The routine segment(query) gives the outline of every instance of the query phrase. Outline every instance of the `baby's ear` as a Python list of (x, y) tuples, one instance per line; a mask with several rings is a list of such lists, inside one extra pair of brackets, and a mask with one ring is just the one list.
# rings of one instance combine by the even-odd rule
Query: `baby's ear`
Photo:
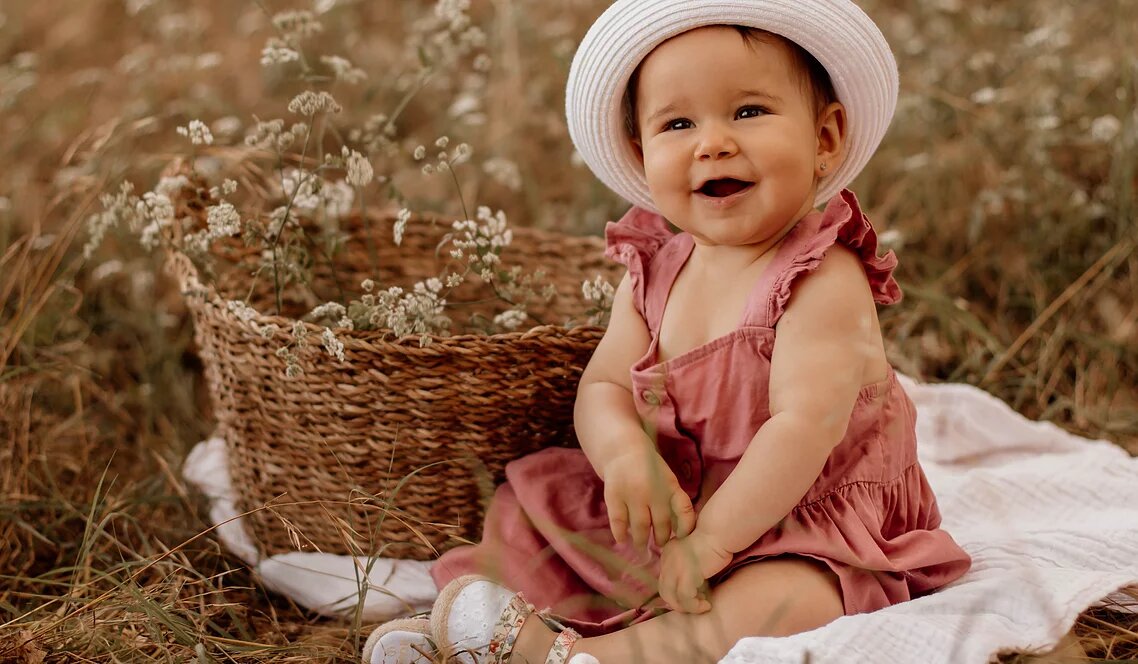
[[(818, 175), (821, 177), (834, 172), (844, 159), (847, 136), (847, 122), (844, 106), (838, 102), (833, 102), (825, 107), (819, 115), (817, 127), (817, 146), (816, 162), (819, 167)], [(823, 164), (827, 166), (823, 169), (819, 168)]]
[(629, 143), (642, 168), (644, 163), (643, 151), (641, 141), (637, 138), (629, 138)]

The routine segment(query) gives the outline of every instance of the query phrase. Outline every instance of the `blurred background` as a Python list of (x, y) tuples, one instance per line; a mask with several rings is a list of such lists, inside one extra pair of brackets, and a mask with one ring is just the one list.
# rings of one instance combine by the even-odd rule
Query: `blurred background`
[[(95, 662), (145, 659), (273, 661), (350, 658), (361, 643), (359, 625), (317, 618), (268, 593), (207, 534), (202, 502), (178, 475), (185, 452), (210, 433), (209, 404), (184, 307), (156, 260), (122, 229), (109, 231), (92, 257), (83, 255), (100, 195), (130, 181), (138, 194), (153, 188), (163, 168), (191, 147), (174, 129), (198, 118), (210, 127), (215, 142), (201, 156), (240, 146), (261, 120), (299, 121), (286, 109), (290, 98), (306, 89), (330, 91), (344, 109), (330, 119), (327, 137), (366, 153), (380, 179), (368, 195), (376, 206), (461, 217), (461, 201), (503, 210), (513, 224), (595, 236), (628, 208), (576, 159), (563, 118), (564, 85), (574, 48), (605, 0), (317, 0), (313, 1), (5, 0), (0, 6), (0, 440), (0, 601), (0, 656), (36, 661), (67, 649)], [(892, 130), (853, 187), (888, 247), (898, 251), (904, 303), (881, 312), (890, 356), (899, 370), (927, 381), (964, 381), (990, 391), (1024, 414), (1138, 452), (1138, 84), (1136, 0), (1005, 0), (981, 4), (952, 0), (860, 0), (895, 49), (901, 71), (901, 98)], [(1134, 652), (1135, 626), (1111, 624), (1092, 611), (1074, 629), (1089, 654), (1108, 660)], [(414, 149), (443, 137), (472, 146), (471, 158), (454, 169), (455, 178), (423, 174)], [(272, 17), (287, 11), (308, 12), (274, 24)]]

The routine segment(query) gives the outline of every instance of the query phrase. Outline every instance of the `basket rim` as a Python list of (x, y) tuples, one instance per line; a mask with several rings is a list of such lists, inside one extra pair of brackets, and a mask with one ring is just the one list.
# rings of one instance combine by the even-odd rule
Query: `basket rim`
[[(608, 328), (598, 325), (584, 325), (542, 324), (519, 330), (489, 334), (465, 333), (445, 336), (434, 334), (414, 334), (394, 338), (392, 331), (383, 329), (364, 330), (344, 328), (330, 328), (341, 341), (357, 341), (393, 347), (410, 347), (426, 349), (437, 345), (446, 346), (467, 346), (474, 342), (506, 344), (550, 334), (573, 337), (603, 332)], [(228, 299), (224, 298), (213, 284), (205, 284), (201, 281), (199, 271), (189, 256), (175, 247), (164, 246), (167, 270), (176, 278), (183, 300), (198, 298), (224, 312), (242, 324), (255, 323), (259, 326), (275, 325), (284, 331), (299, 323), (304, 325), (307, 331), (319, 333), (327, 327), (277, 314), (265, 313), (255, 310), (255, 315), (244, 321), (228, 313)], [(535, 231), (544, 235), (555, 235), (539, 229), (526, 229), (526, 232)], [(425, 337), (431, 341), (426, 348), (419, 341)]]

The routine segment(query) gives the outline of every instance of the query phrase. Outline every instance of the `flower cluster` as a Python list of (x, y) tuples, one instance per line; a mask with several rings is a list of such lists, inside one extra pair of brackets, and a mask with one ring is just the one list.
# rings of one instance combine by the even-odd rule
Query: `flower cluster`
[(486, 206), (480, 206), (477, 211), (477, 220), (454, 221), (453, 228), (457, 235), (452, 241), (453, 248), (450, 253), (454, 259), (463, 261), (486, 282), (493, 282), (501, 262), (500, 257), (501, 251), (512, 243), (513, 235), (508, 226), (504, 212), (500, 211), (494, 214)]
[(196, 119), (189, 122), (188, 126), (178, 126), (177, 131), (180, 135), (188, 137), (193, 145), (209, 145), (213, 143), (213, 137), (208, 126), (202, 121)]
[(583, 298), (592, 305), (586, 313), (590, 325), (607, 325), (608, 319), (611, 312), (615, 291), (613, 285), (600, 276), (596, 276), (593, 281), (585, 281), (582, 285)]
[[(281, 185), (284, 196), (291, 202), (291, 207), (299, 212), (310, 213), (323, 212), (325, 218), (333, 220), (342, 218), (350, 212), (355, 198), (355, 193), (351, 184), (344, 180), (328, 180), (310, 171), (294, 168), (285, 170), (281, 177)], [(283, 217), (277, 223), (284, 223)], [(277, 216), (283, 216), (283, 211)]]
[(449, 332), (452, 322), (445, 312), (447, 302), (442, 293), (445, 284), (435, 277), (415, 284), (410, 291), (394, 286), (376, 293), (366, 293), (357, 301), (353, 301), (348, 308), (348, 317), (358, 329), (390, 329), (395, 337), (418, 336), (422, 346), (428, 345), (430, 335), (442, 335)]
[(416, 22), (411, 28), (412, 38), (408, 43), (408, 47), (418, 54), (424, 66), (435, 68), (451, 66), (471, 53), (485, 45), (486, 37), (482, 29), (472, 23), (469, 14), (470, 0), (440, 0), (436, 3), (432, 15)]
[[(440, 149), (434, 156), (434, 161), (425, 164), (420, 168), (425, 175), (432, 175), (436, 173), (448, 171), (454, 166), (468, 161), (473, 153), (470, 144), (460, 143), (451, 151), (446, 150), (449, 144), (449, 137), (443, 136), (435, 140), (434, 147)], [(427, 156), (427, 148), (423, 145), (418, 145), (411, 154), (416, 161), (423, 161)]]
[(272, 22), (279, 35), (268, 39), (261, 53), (261, 64), (265, 67), (303, 61), (300, 44), (301, 41), (323, 31), (323, 24), (310, 11), (286, 11), (274, 15)]
[[(445, 173), (463, 198), (457, 167), (472, 160), (472, 146), (443, 134), (424, 145), (400, 136), (396, 122), (410, 100), (441, 69), (469, 56), (472, 69), (448, 114), (470, 124), (480, 111), (477, 89), (484, 88), (491, 61), (485, 53), (476, 53), (486, 38), (469, 16), (470, 0), (437, 0), (432, 15), (417, 23), (406, 43), (418, 56), (419, 71), (395, 84), (406, 96), (393, 111), (372, 114), (359, 128), (332, 126), (332, 116), (342, 111), (342, 104), (318, 83), (357, 84), (367, 79), (365, 72), (340, 55), (312, 53), (308, 39), (324, 30), (321, 17), (338, 6), (334, 0), (322, 0), (313, 11), (285, 11), (272, 16), (273, 33), (261, 52), (261, 64), (298, 74), (305, 85), (286, 105), (298, 121), (255, 118), (244, 134), (244, 143), (255, 150), (245, 159), (258, 165), (241, 173), (244, 200), (235, 198), (238, 183), (219, 170), (197, 170), (214, 159), (191, 158), (186, 173), (164, 178), (151, 190), (137, 197), (129, 183), (103, 199), (104, 211), (91, 217), (89, 254), (111, 227), (129, 228), (147, 249), (169, 248), (188, 255), (208, 280), (219, 257), (240, 255), (251, 282), (239, 287), (247, 299), (227, 299), (226, 309), (241, 325), (275, 344), (288, 376), (300, 376), (304, 354), (320, 349), (335, 362), (350, 361), (353, 332), (380, 331), (395, 338), (413, 337), (424, 345), (455, 330), (498, 333), (541, 322), (528, 305), (551, 299), (556, 293), (542, 271), (527, 272), (504, 257), (514, 239), (504, 212), (478, 205), (474, 217), (455, 221), (437, 249), (438, 273), (413, 284), (382, 284), (383, 267), (367, 205), (383, 189), (399, 206), (390, 240), (400, 247), (415, 218), (400, 185), (379, 171), (410, 155), (425, 175)], [(510, 160), (494, 159), (482, 166), (483, 172), (512, 190), (521, 190), (521, 170)], [(195, 118), (176, 130), (194, 147), (213, 145), (215, 131)], [(228, 143), (242, 131), (242, 121), (224, 117), (215, 123), (220, 143)], [(337, 265), (346, 248), (370, 259), (370, 265)], [(369, 275), (354, 293), (343, 279), (345, 268), (356, 277)], [(461, 323), (454, 314), (469, 303), (481, 306)], [(297, 317), (298, 303), (323, 302)], [(269, 323), (268, 314), (288, 319), (288, 326)], [(484, 291), (467, 303), (466, 291)]]

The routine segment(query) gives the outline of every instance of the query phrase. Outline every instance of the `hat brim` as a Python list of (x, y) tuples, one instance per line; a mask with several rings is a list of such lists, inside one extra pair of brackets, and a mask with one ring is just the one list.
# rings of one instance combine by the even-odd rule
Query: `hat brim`
[(898, 91), (897, 67), (892, 51), (877, 25), (850, 0), (616, 0), (592, 25), (574, 55), (566, 90), (566, 114), (570, 136), (583, 160), (605, 185), (636, 206), (656, 212), (641, 166), (625, 129), (622, 102), (629, 79), (644, 58), (660, 43), (690, 30), (711, 25), (740, 25), (762, 29), (789, 39), (811, 53), (829, 73), (838, 100), (845, 108), (847, 133), (844, 160), (837, 169), (820, 181), (814, 205), (821, 205), (847, 186), (862, 170), (884, 136), (896, 107)]

